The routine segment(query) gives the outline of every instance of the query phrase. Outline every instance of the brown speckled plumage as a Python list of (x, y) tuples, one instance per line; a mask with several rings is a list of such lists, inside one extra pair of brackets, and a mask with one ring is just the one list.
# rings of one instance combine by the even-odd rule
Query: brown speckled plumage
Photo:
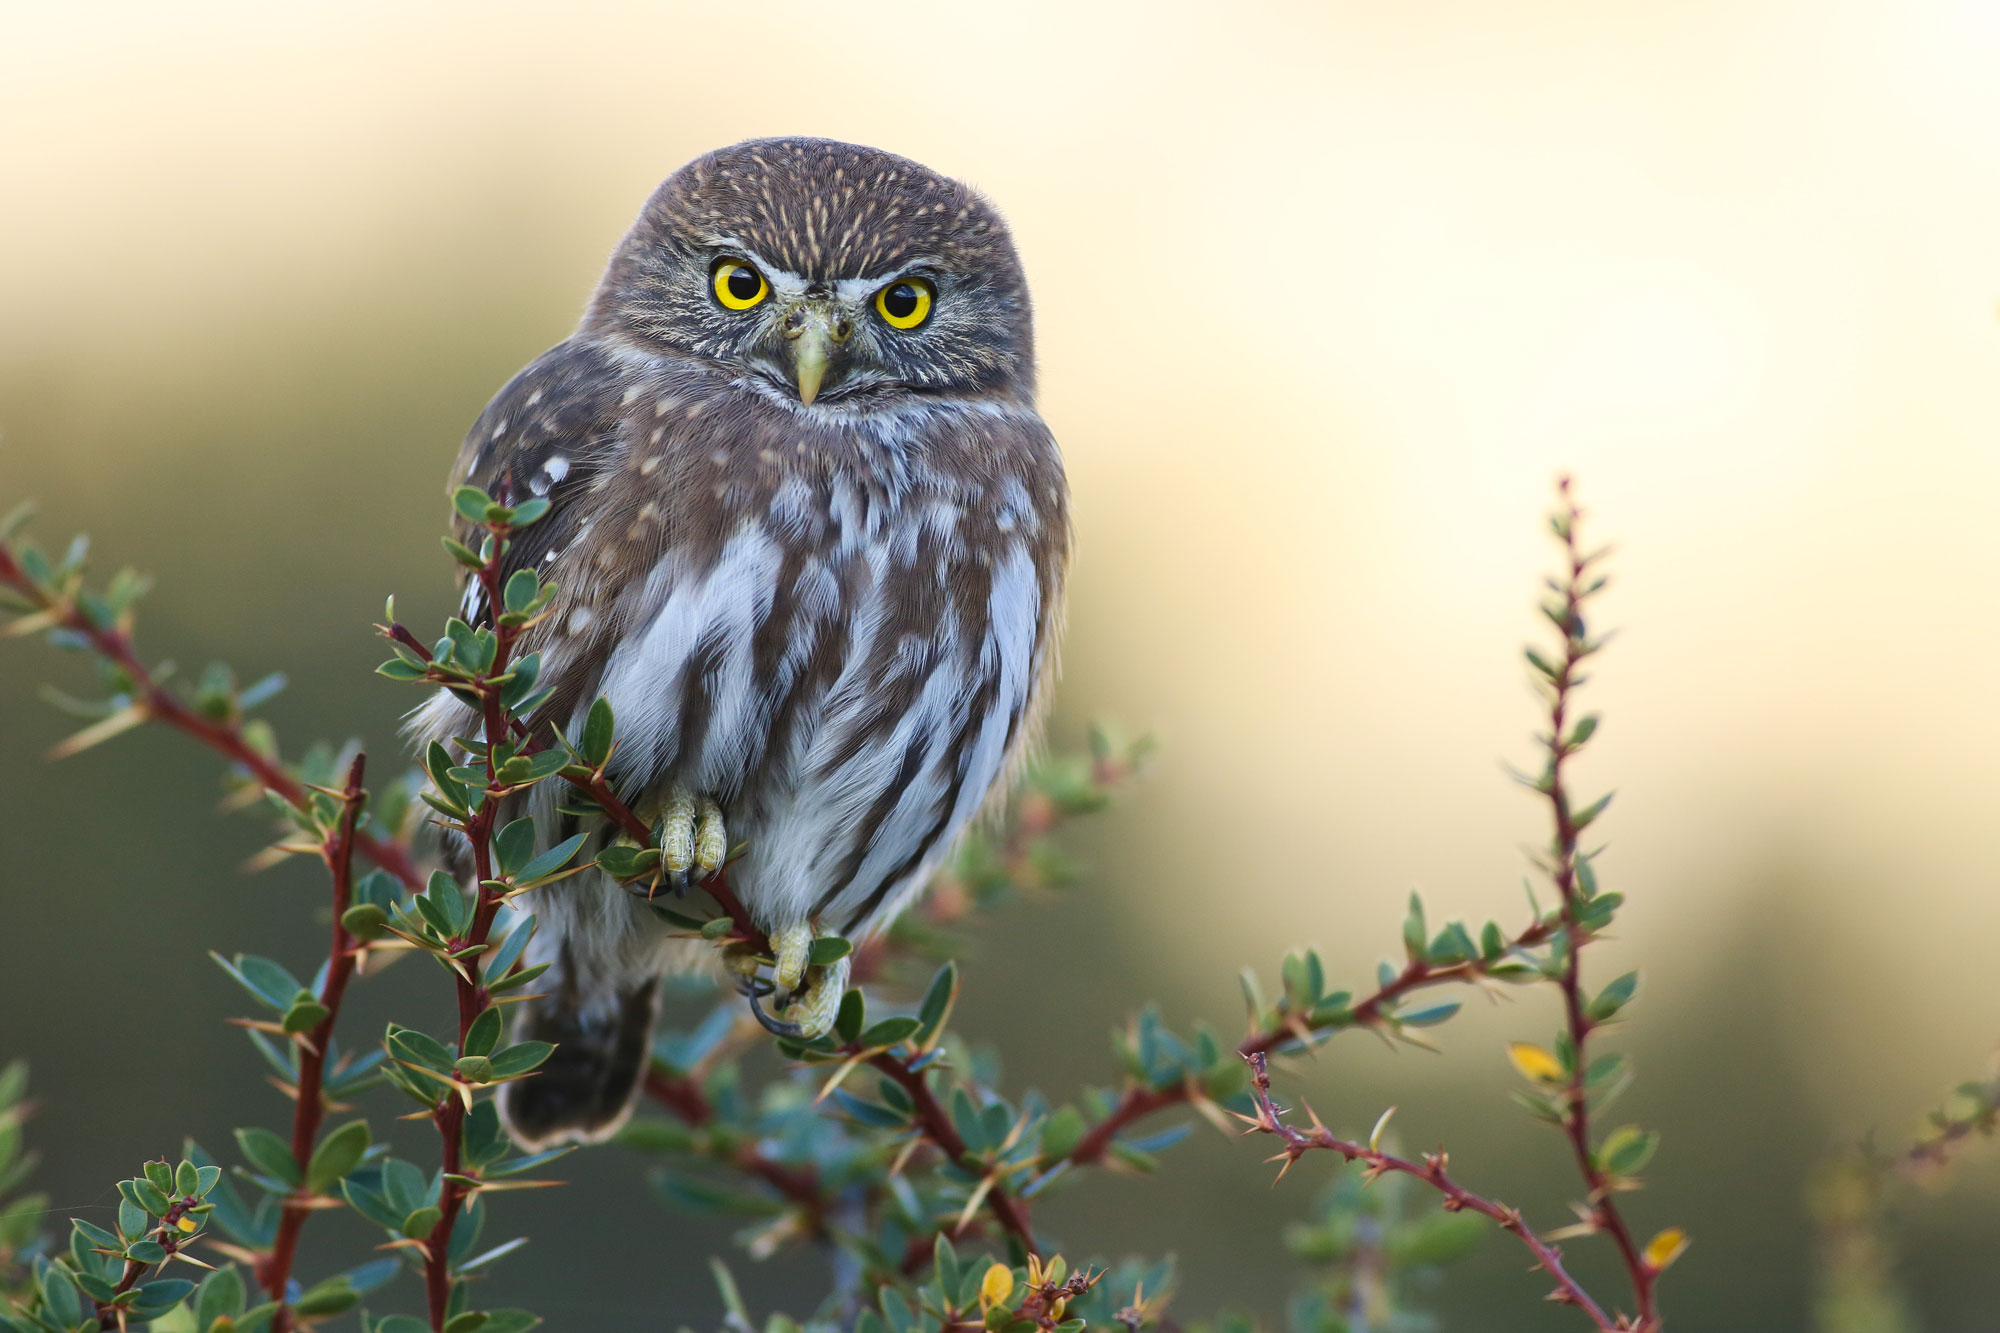
[[(547, 496), (553, 509), (510, 553), (560, 585), (558, 608), (531, 641), (556, 692), (536, 724), (573, 732), (598, 694), (612, 698), (622, 739), (612, 777), (637, 809), (657, 808), (678, 787), (715, 800), (747, 852), (731, 869), (731, 885), (766, 929), (813, 926), (858, 936), (879, 928), (909, 902), (1029, 738), (1053, 656), (1068, 546), (1067, 494), (1058, 449), (1034, 410), (1031, 331), (1025, 282), (1003, 223), (973, 191), (902, 158), (852, 145), (802, 139), (755, 141), (697, 158), (662, 184), (616, 252), (579, 332), (532, 363), (493, 400), (469, 434), (455, 475), (498, 493)], [(518, 1087), (503, 1107), (521, 1138), (591, 1137), (614, 1125), (629, 1100), (631, 1024), (650, 1021), (653, 978), (679, 960), (651, 912), (610, 881), (584, 875), (538, 893), (536, 957), (557, 963), (554, 995), (530, 1017), (531, 1029), (566, 1043), (553, 1071)], [(801, 319), (842, 330), (818, 398), (792, 382)], [(937, 293), (929, 320), (912, 332), (892, 328), (869, 303), (893, 281), (922, 281)], [(712, 265), (725, 258), (755, 265), (772, 295), (754, 310), (725, 309), (712, 288)], [(416, 721), (424, 737), (460, 734), (465, 717), (445, 698)]]

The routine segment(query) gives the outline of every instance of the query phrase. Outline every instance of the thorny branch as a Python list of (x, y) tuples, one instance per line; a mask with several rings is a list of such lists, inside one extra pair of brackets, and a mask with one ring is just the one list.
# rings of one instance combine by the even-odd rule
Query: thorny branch
[[(492, 845), (497, 811), (509, 788), (499, 780), (497, 755), (511, 733), (499, 679), (506, 677), (520, 627), (508, 624), (498, 611), (503, 604), (500, 572), (510, 527), (506, 521), (490, 520), (490, 551), (478, 573), (487, 606), (494, 609), (495, 653), (471, 687), (478, 695), (485, 748), (481, 761), (487, 775), (483, 801), (459, 827), (468, 842), (474, 864), (474, 911), (463, 939), (451, 941), (454, 954), (472, 950), (454, 970), (458, 1017), (457, 1049), (464, 1051), (471, 1026), (488, 1004), (491, 996), (479, 980), (483, 966), (479, 956), (505, 895), (492, 887), (495, 869)], [(463, 1172), (463, 1130), (470, 1103), (456, 1086), (448, 1088), (433, 1109), (432, 1118), (440, 1137), (442, 1186), (438, 1206), (442, 1213), (424, 1241), (426, 1291), (431, 1327), (442, 1331), (447, 1318), (450, 1294), (450, 1251), (454, 1228), (475, 1186)]]
[[(72, 592), (48, 588), (27, 573), (4, 542), (0, 542), (0, 584), (35, 605), (37, 612), (8, 626), (9, 635), (59, 627), (83, 638), (99, 656), (122, 672), (130, 683), (130, 702), (124, 709), (55, 751), (57, 758), (97, 739), (93, 733), (112, 734), (147, 721), (161, 722), (217, 752), (295, 808), (305, 809), (309, 796), (306, 786), (287, 771), (275, 754), (267, 754), (247, 738), (241, 716), (217, 720), (194, 710), (167, 688), (136, 654), (128, 616), (121, 615), (104, 624), (85, 612)], [(353, 839), (355, 849), (410, 888), (420, 887), (422, 880), (406, 848), (358, 829)]]
[(1448, 1155), (1442, 1151), (1424, 1155), (1420, 1162), (1381, 1152), (1377, 1146), (1341, 1139), (1331, 1133), (1308, 1108), (1312, 1129), (1303, 1131), (1285, 1122), (1282, 1111), (1271, 1100), (1267, 1058), (1261, 1051), (1250, 1056), (1255, 1116), (1237, 1116), (1249, 1126), (1245, 1133), (1263, 1132), (1280, 1138), (1285, 1147), (1270, 1160), (1284, 1162), (1279, 1178), (1304, 1154), (1315, 1149), (1335, 1152), (1350, 1162), (1360, 1162), (1372, 1177), (1392, 1172), (1416, 1178), (1442, 1194), (1446, 1210), (1478, 1212), (1517, 1237), (1558, 1285), (1548, 1299), (1580, 1308), (1604, 1333), (1616, 1333), (1631, 1326), (1613, 1320), (1564, 1267), (1560, 1249), (1542, 1240), (1526, 1225), (1519, 1210), (1468, 1191), (1447, 1175)]
[(1581, 956), (1596, 935), (1581, 913), (1584, 897), (1579, 881), (1579, 839), (1584, 821), (1572, 809), (1564, 767), (1581, 743), (1568, 726), (1572, 692), (1581, 682), (1579, 668), (1603, 643), (1588, 638), (1581, 603), (1597, 585), (1586, 583), (1586, 575), (1597, 556), (1583, 554), (1576, 536), (1581, 513), (1572, 496), (1568, 477), (1559, 481), (1561, 512), (1553, 522), (1568, 564), (1560, 589), (1560, 617), (1552, 616), (1564, 638), (1563, 655), (1547, 688), (1551, 728), (1544, 738), (1549, 758), (1541, 788), (1550, 805), (1554, 824), (1553, 861), (1547, 868), (1561, 898), (1560, 916), (1568, 944), (1559, 981), (1573, 1053), (1563, 1127), (1588, 1190), (1589, 1224), (1611, 1236), (1626, 1268), (1638, 1307), (1636, 1328), (1647, 1333), (1661, 1325), (1655, 1289), (1659, 1271), (1641, 1251), (1615, 1201), (1612, 1186), (1591, 1145), (1589, 1102), (1585, 1086), (1588, 1040), (1600, 1023), (1592, 1016), (1581, 986)]
[(272, 1322), (273, 1333), (288, 1333), (293, 1326), (292, 1311), (284, 1304), (301, 1231), (309, 1215), (324, 1203), (303, 1184), (326, 1109), (323, 1087), (326, 1059), (348, 981), (352, 975), (362, 946), (343, 925), (353, 885), (353, 860), (358, 838), (357, 824), (365, 804), (365, 754), (353, 756), (340, 797), (343, 806), (337, 822), (320, 849), (332, 880), (332, 911), (328, 963), (317, 1001), (327, 1013), (309, 1032), (296, 1039), (300, 1048), (290, 1149), (302, 1182), (284, 1204), (271, 1253), (258, 1264), (258, 1279), (279, 1308)]

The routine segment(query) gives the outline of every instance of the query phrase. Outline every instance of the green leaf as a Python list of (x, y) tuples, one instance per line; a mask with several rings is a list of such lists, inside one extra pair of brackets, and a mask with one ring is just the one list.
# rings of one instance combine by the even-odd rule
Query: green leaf
[(490, 993), (498, 994), (523, 988), (539, 978), (551, 968), (552, 963), (544, 962), (516, 970), (502, 977), (486, 981), (486, 988)]
[(492, 1055), (493, 1079), (497, 1081), (521, 1076), (540, 1066), (553, 1053), (554, 1047), (551, 1043), (539, 1041), (519, 1042)]
[(299, 1168), (287, 1143), (277, 1135), (266, 1129), (253, 1127), (236, 1129), (235, 1136), (245, 1159), (253, 1168), (290, 1186), (297, 1186), (300, 1182)]
[(342, 914), (341, 921), (343, 928), (357, 940), (366, 941), (379, 940), (387, 935), (388, 914), (382, 907), (373, 903), (361, 903), (350, 907)]
[(473, 486), (467, 485), (457, 488), (452, 497), (454, 508), (461, 518), (476, 525), (485, 525), (487, 511), (494, 506), (495, 501), (482, 490)]
[(410, 1063), (441, 1073), (449, 1071), (454, 1058), (446, 1047), (428, 1035), (414, 1029), (403, 1028), (392, 1023), (385, 1038), (385, 1043), (391, 1058)]
[(962, 1280), (962, 1270), (954, 1248), (947, 1237), (940, 1232), (933, 1247), (934, 1272), (935, 1280), (948, 1299), (956, 1294)]
[(514, 873), (515, 881), (522, 885), (533, 885), (563, 869), (588, 839), (590, 833), (578, 833), (531, 860)]
[(292, 1304), (295, 1313), (308, 1318), (328, 1317), (348, 1310), (359, 1302), (360, 1295), (343, 1275), (324, 1280), (306, 1291)]
[(430, 1325), (415, 1317), (401, 1314), (391, 1314), (374, 1324), (373, 1333), (431, 1333)]
[(1428, 935), (1424, 909), (1419, 895), (1413, 892), (1410, 896), (1408, 912), (1403, 925), (1403, 938), (1409, 958), (1420, 962), (1425, 960)]
[[(936, 973), (919, 1006), (918, 1044), (927, 1048), (935, 1045), (949, 1017), (956, 1000), (958, 989), (958, 976), (955, 961), (947, 963)], [(849, 994), (860, 994), (855, 990)]]
[(1575, 830), (1580, 832), (1589, 826), (1606, 809), (1613, 799), (1615, 793), (1606, 793), (1605, 795), (1572, 816), (1572, 824)]
[(313, 1193), (324, 1193), (359, 1164), (371, 1143), (369, 1128), (365, 1120), (356, 1120), (342, 1126), (322, 1139), (310, 1158), (305, 1179), (306, 1188)]
[(286, 1034), (295, 1035), (310, 1032), (329, 1016), (331, 1012), (327, 1007), (310, 998), (301, 998), (286, 1010), (281, 1020), (281, 1026)]
[(1615, 1175), (1627, 1177), (1635, 1175), (1649, 1163), (1659, 1144), (1659, 1133), (1631, 1125), (1624, 1125), (1611, 1132), (1599, 1147), (1596, 1158), (1601, 1169)]
[(853, 953), (853, 944), (845, 938), (834, 936), (821, 936), (812, 941), (809, 954), (809, 965), (819, 967), (826, 966)]
[(851, 988), (844, 995), (836, 1015), (835, 1032), (843, 1042), (855, 1042), (865, 1024), (865, 998), (861, 988)]
[(524, 568), (518, 570), (507, 580), (503, 590), (503, 603), (505, 610), (512, 612), (522, 611), (534, 601), (541, 590), (539, 576), (531, 569)]
[(523, 818), (511, 822), (493, 837), (493, 850), (503, 874), (513, 874), (533, 858), (536, 833), (533, 819)]
[(610, 757), (615, 731), (615, 719), (612, 706), (607, 698), (599, 697), (591, 706), (581, 737), (579, 750), (584, 761), (593, 768), (601, 768)]
[(226, 1317), (233, 1318), (242, 1311), (247, 1296), (241, 1275), (232, 1264), (217, 1269), (202, 1280), (197, 1293), (194, 1306), (197, 1333), (208, 1333), (217, 1319)]
[(254, 997), (275, 1011), (282, 1012), (289, 1008), (296, 997), (304, 988), (283, 966), (273, 961), (252, 955), (239, 954), (233, 962), (223, 959), (219, 954), (211, 953), (212, 959)]
[(135, 1297), (128, 1307), (133, 1314), (141, 1318), (152, 1318), (167, 1312), (195, 1290), (195, 1283), (189, 1280), (175, 1278), (149, 1281), (137, 1285)]
[(1412, 1027), (1429, 1027), (1443, 1023), (1456, 1014), (1461, 1007), (1461, 1001), (1450, 1001), (1406, 1014), (1397, 1015), (1397, 1021), (1402, 1025)]
[(485, 1056), (490, 1054), (498, 1044), (503, 1029), (499, 1007), (488, 1007), (479, 1013), (467, 1031), (462, 1046), (464, 1053), (471, 1056)]
[(892, 1046), (902, 1041), (918, 1031), (921, 1025), (918, 1018), (899, 1016), (884, 1019), (870, 1026), (859, 1038), (859, 1045), (870, 1048)]
[(595, 863), (618, 880), (630, 880), (651, 872), (658, 867), (663, 857), (659, 848), (643, 848), (621, 845), (606, 848), (597, 855)]
[(1634, 996), (1638, 982), (1638, 972), (1628, 972), (1605, 986), (1589, 1004), (1587, 1012), (1593, 1022), (1601, 1023), (1610, 1021)]
[(442, 1211), (438, 1206), (428, 1205), (408, 1213), (400, 1224), (399, 1229), (403, 1237), (413, 1239), (421, 1239), (428, 1236), (442, 1218)]

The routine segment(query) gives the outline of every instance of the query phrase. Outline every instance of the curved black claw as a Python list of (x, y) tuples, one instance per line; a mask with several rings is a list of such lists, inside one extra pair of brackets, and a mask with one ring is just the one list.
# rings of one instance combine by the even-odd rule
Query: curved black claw
[(686, 877), (667, 873), (661, 875), (657, 882), (649, 878), (641, 878), (623, 882), (621, 886), (628, 894), (648, 902), (659, 902), (683, 897), (689, 887)]
[(796, 1039), (804, 1038), (805, 1032), (801, 1025), (776, 1018), (765, 1010), (762, 1003), (764, 997), (773, 993), (775, 988), (771, 983), (760, 978), (745, 978), (739, 988), (745, 996), (755, 1018), (766, 1030), (778, 1036)]

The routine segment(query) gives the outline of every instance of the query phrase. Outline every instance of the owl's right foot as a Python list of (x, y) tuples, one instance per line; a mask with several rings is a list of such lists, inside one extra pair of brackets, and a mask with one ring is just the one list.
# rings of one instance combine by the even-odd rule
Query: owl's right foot
[(718, 803), (709, 797), (698, 797), (684, 786), (676, 786), (668, 797), (661, 815), (662, 888), (677, 893), (717, 872), (727, 859), (728, 841), (723, 813)]
[[(758, 1022), (778, 1036), (809, 1040), (820, 1037), (832, 1029), (847, 988), (852, 959), (845, 956), (827, 965), (811, 966), (810, 960), (815, 931), (808, 922), (799, 922), (770, 932), (772, 976), (768, 982), (761, 977), (762, 958), (744, 951), (731, 960), (742, 978), (740, 985)], [(762, 1002), (768, 996), (774, 996), (777, 1014), (767, 1013)]]

